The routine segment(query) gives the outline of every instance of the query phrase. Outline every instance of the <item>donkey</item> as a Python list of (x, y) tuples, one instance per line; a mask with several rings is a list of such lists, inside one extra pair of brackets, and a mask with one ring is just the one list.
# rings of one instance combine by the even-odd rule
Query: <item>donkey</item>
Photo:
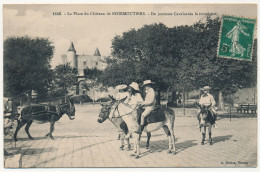
[[(211, 135), (212, 137), (212, 131), (211, 133), (212, 126), (215, 122), (216, 118), (212, 116), (212, 111), (210, 111), (211, 104), (209, 105), (203, 105), (197, 104), (201, 110), (200, 113), (199, 117), (200, 125), (200, 130), (202, 133), (202, 138), (201, 145), (204, 145), (206, 132), (206, 128), (208, 127), (209, 137), (210, 145), (213, 145), (213, 141)], [(201, 129), (202, 127), (202, 131)]]
[(109, 119), (113, 124), (116, 128), (120, 134), (120, 138), (121, 142), (120, 150), (123, 150), (124, 148), (124, 138), (127, 142), (128, 151), (129, 150), (131, 150), (131, 144), (130, 146), (129, 136), (128, 138), (124, 137), (129, 133), (128, 130), (128, 129), (125, 123), (122, 119), (123, 118), (114, 118), (109, 116), (109, 115), (111, 111), (111, 107), (113, 106), (114, 102), (109, 103), (111, 104), (104, 104), (100, 103), (101, 107), (102, 105), (101, 111), (98, 117), (98, 120), (96, 120), (100, 123), (102, 123), (106, 120)]
[[(109, 119), (114, 125), (120, 133), (121, 145), (120, 149), (123, 150), (124, 146), (124, 139), (126, 139), (128, 147), (128, 150), (131, 150), (131, 146), (130, 144), (129, 137), (127, 138), (124, 137), (129, 134), (129, 131), (126, 124), (121, 117), (111, 117), (109, 116), (111, 109), (111, 108), (114, 104), (115, 103), (115, 99), (113, 99), (110, 97), (112, 101), (110, 104), (102, 104), (100, 103), (102, 106), (100, 113), (98, 117), (98, 121), (99, 123), (103, 123), (106, 119)], [(147, 132), (147, 136), (146, 149), (150, 148), (149, 147), (149, 144), (151, 136), (151, 133), (149, 132)]]
[[(169, 142), (169, 148), (167, 153), (171, 153), (176, 154), (175, 145), (174, 124), (175, 119), (175, 115), (174, 111), (168, 108), (164, 107), (159, 107), (161, 108), (158, 108), (149, 115), (146, 119), (145, 126), (143, 131), (149, 133), (157, 130), (161, 128), (163, 128), (168, 138)], [(117, 109), (115, 112), (115, 116), (117, 116), (122, 117), (122, 118), (127, 125), (128, 128), (131, 133), (132, 131), (134, 143), (134, 152), (130, 155), (135, 157), (136, 159), (140, 158), (140, 139), (141, 133), (137, 132), (139, 127), (138, 118), (138, 113), (136, 109), (132, 109), (128, 104), (121, 102), (117, 105)]]
[(21, 110), (20, 116), (17, 121), (18, 123), (14, 136), (15, 141), (18, 141), (17, 136), (18, 132), (22, 126), (23, 127), (26, 124), (25, 130), (27, 134), (29, 139), (33, 140), (33, 137), (29, 134), (29, 129), (33, 121), (35, 121), (39, 123), (43, 123), (50, 122), (50, 132), (45, 135), (46, 137), (50, 136), (50, 138), (54, 140), (54, 136), (53, 138), (52, 133), (54, 130), (54, 126), (55, 122), (59, 120), (65, 113), (67, 114), (70, 120), (74, 120), (75, 118), (75, 107), (72, 101), (70, 99), (69, 102), (55, 106), (49, 105), (32, 105), (26, 106), (23, 108)]

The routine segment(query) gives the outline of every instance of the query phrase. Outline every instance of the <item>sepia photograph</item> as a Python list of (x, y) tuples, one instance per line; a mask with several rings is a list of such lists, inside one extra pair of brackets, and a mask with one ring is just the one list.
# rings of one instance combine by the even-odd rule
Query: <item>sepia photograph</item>
[(258, 166), (257, 142), (258, 138), (257, 95), (257, 3), (214, 3), (116, 4), (49, 4), (2, 4), (3, 14), (3, 55), (2, 59), (3, 75), (2, 87), (3, 91), (3, 154), (2, 163), (4, 169), (31, 168), (113, 168), (187, 167), (196, 168), (214, 167), (227, 168), (254, 168)]

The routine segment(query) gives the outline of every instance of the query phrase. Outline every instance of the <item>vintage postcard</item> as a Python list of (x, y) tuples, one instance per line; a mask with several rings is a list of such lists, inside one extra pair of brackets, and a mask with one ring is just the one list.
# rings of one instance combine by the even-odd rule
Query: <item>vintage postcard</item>
[(257, 120), (257, 7), (258, 3), (206, 4), (180, 4), (169, 3), (165, 4), (3, 4), (3, 147), (4, 151), (3, 160), (4, 168), (34, 168), (147, 167), (229, 167), (235, 168), (257, 167)]

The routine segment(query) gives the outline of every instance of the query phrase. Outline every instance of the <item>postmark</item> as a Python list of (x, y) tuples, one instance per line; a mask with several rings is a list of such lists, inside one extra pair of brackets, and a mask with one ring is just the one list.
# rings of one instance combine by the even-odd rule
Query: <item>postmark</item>
[(256, 20), (254, 19), (249, 19), (230, 16), (223, 16), (222, 18), (220, 32), (219, 40), (218, 49), (217, 55), (220, 57), (228, 58), (251, 61), (252, 59), (252, 54), (254, 39), (254, 32)]

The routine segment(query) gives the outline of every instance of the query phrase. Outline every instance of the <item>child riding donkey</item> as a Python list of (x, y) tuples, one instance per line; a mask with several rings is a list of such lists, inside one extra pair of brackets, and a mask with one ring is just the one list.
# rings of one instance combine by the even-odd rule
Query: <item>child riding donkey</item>
[(152, 88), (152, 84), (154, 84), (155, 83), (150, 81), (152, 80), (145, 80), (142, 85), (145, 92), (146, 93), (145, 100), (140, 103), (140, 105), (144, 107), (145, 110), (144, 111), (141, 115), (141, 119), (140, 126), (137, 132), (140, 133), (143, 131), (144, 127), (145, 117), (146, 117), (155, 109), (156, 101), (156, 97), (154, 89)]
[[(209, 86), (205, 86), (202, 90), (203, 90), (203, 94), (201, 96), (199, 101), (199, 105), (211, 105), (210, 109), (209, 109), (211, 112), (213, 119), (215, 119), (215, 121), (216, 121), (217, 115), (215, 108), (215, 104), (216, 104), (214, 97), (209, 93), (210, 88)], [(199, 109), (197, 113), (198, 124), (197, 128), (201, 127), (200, 126), (201, 118), (201, 113), (200, 115), (201, 109)], [(216, 127), (214, 128), (217, 128), (216, 122), (215, 122), (216, 123), (212, 125)]]
[[(127, 91), (127, 85), (123, 84), (121, 85), (117, 85), (115, 89), (118, 91), (116, 95), (116, 99), (119, 103), (119, 101), (126, 98), (126, 102), (127, 101), (129, 97), (129, 93)], [(117, 106), (112, 106), (112, 108), (109, 116), (111, 117), (114, 116), (115, 107)], [(118, 134), (118, 140), (120, 140), (120, 137), (122, 133), (120, 131)]]

